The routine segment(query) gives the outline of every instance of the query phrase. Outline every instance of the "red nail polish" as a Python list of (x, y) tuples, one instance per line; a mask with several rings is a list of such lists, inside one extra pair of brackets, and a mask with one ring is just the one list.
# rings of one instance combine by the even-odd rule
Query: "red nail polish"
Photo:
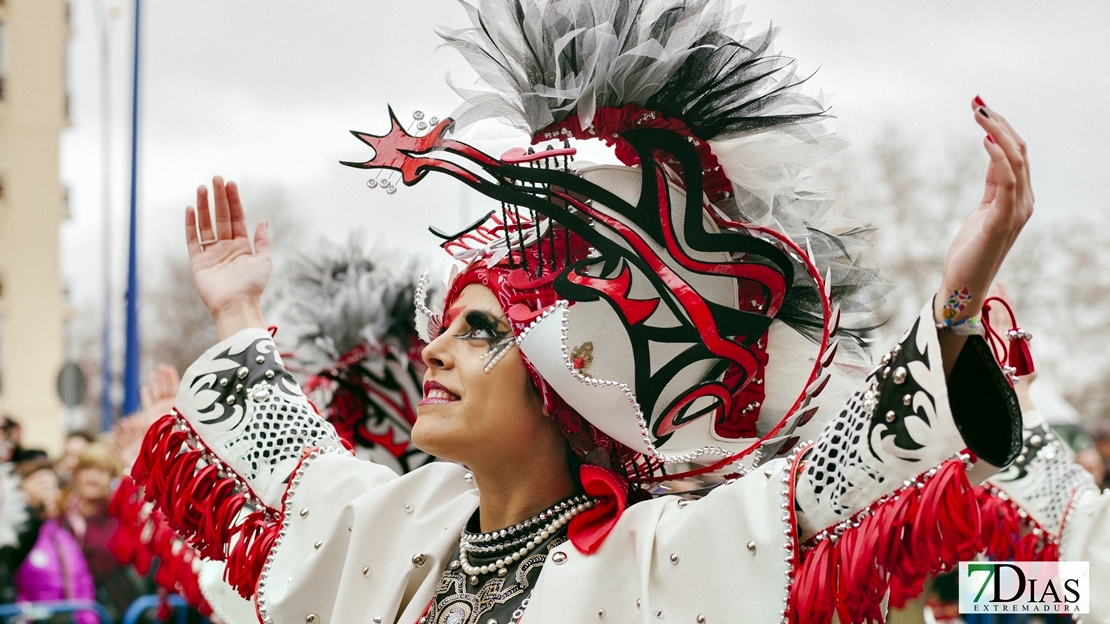
[(989, 142), (993, 144), (996, 143), (996, 142), (991, 135), (988, 134), (987, 137), (986, 137)]
[(974, 99), (976, 106), (981, 107), (985, 106), (985, 102), (982, 100), (980, 96), (976, 95)]

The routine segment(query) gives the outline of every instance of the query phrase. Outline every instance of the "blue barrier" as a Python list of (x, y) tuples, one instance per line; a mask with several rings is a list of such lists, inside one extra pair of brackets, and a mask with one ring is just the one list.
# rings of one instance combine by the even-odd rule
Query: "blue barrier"
[(157, 608), (165, 598), (175, 610), (177, 624), (187, 624), (188, 606), (184, 598), (176, 594), (170, 594), (164, 597), (157, 595), (148, 595), (137, 598), (128, 608), (120, 624), (135, 624), (145, 611), (152, 608)]
[(112, 624), (112, 618), (105, 608), (97, 602), (91, 601), (40, 601), (38, 602), (28, 602), (4, 604), (0, 604), (0, 619), (7, 621), (14, 617), (19, 616), (31, 620), (41, 620), (57, 614), (64, 614), (82, 611), (90, 611), (96, 614), (102, 624)]

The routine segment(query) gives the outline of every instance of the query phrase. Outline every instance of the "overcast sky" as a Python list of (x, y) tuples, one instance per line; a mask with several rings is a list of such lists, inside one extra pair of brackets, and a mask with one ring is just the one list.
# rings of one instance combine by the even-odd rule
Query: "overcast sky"
[[(415, 109), (443, 117), (459, 102), (443, 81), (448, 70), (466, 75), (452, 52), (438, 49), (434, 25), (464, 26), (465, 17), (455, 0), (329, 0), (321, 2), (282, 0), (160, 0), (143, 4), (140, 195), (142, 244), (148, 257), (167, 244), (183, 255), (181, 216), (197, 185), (218, 173), (241, 182), (247, 202), (277, 188), (287, 193), (291, 206), (306, 216), (305, 238), (345, 239), (349, 230), (359, 225), (392, 242), (429, 247), (433, 239), (423, 230), (432, 222), (450, 229), (463, 221), (469, 200), (457, 182), (434, 178), (391, 196), (366, 188), (367, 173), (337, 165), (340, 159), (363, 159), (370, 153), (346, 131), (387, 129), (386, 104), (391, 103), (402, 118)], [(1090, 0), (1054, 3), (1013, 0), (904, 2), (872, 0), (761, 0), (750, 5), (744, 17), (760, 30), (772, 22), (781, 29), (777, 50), (799, 59), (802, 73), (817, 72), (811, 84), (825, 93), (843, 134), (856, 145), (865, 145), (892, 123), (919, 142), (927, 155), (938, 158), (953, 137), (980, 140), (967, 103), (976, 93), (1008, 117), (1029, 142), (1038, 205), (1034, 225), (1074, 211), (1110, 210), (1102, 185), (1110, 178), (1110, 134), (1103, 116), (1110, 97), (1110, 1)], [(72, 126), (63, 138), (63, 180), (69, 187), (72, 218), (62, 229), (63, 263), (72, 303), (82, 308), (100, 297), (100, 191), (99, 26), (94, 2), (74, 0), (70, 62)], [(126, 210), (132, 8), (127, 2), (111, 27), (114, 117), (113, 206), (117, 247), (123, 241)], [(115, 252), (122, 280), (123, 253)]]

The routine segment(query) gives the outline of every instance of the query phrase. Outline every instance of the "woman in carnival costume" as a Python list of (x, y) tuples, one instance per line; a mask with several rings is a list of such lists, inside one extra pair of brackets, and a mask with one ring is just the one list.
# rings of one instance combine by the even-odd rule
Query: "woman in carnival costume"
[(292, 268), (292, 276), (286, 297), (286, 315), (292, 324), (294, 364), (307, 374), (302, 388), (313, 407), (334, 426), (339, 437), (351, 445), (357, 457), (388, 466), (399, 474), (405, 474), (434, 459), (411, 443), (411, 429), (416, 420), (425, 369), (420, 354), (425, 344), (414, 329), (415, 293), (419, 277), (416, 258), (396, 249), (380, 246), (368, 247), (359, 235), (352, 235), (345, 247), (324, 247), (318, 254), (301, 256)]
[[(938, 297), (845, 402), (836, 392), (838, 361), (854, 343), (840, 316), (870, 310), (876, 276), (855, 265), (859, 230), (838, 227), (823, 196), (804, 190), (797, 176), (826, 150), (821, 105), (798, 94), (790, 60), (769, 53), (771, 33), (742, 40), (727, 2), (518, 2), (489, 0), (468, 8), (475, 27), (443, 34), (488, 83), (455, 116), (413, 136), (394, 119), (385, 135), (356, 133), (375, 153), (358, 167), (395, 171), (410, 186), (432, 171), (449, 174), (502, 205), (442, 245), (462, 266), (449, 277), (441, 306), (417, 294), (417, 328), (426, 340), (424, 394), (411, 440), (424, 451), (444, 459), (404, 475), (355, 459), (326, 421), (317, 416), (281, 362), (257, 302), (271, 271), (266, 225), (250, 240), (236, 186), (214, 179), (214, 220), (203, 187), (185, 222), (194, 278), (222, 339), (186, 372), (172, 413), (152, 427), (134, 475), (171, 523), (208, 558), (227, 560), (226, 580), (254, 602), (265, 623), (399, 622), (403, 623), (686, 622), (854, 622), (882, 620), (886, 596), (894, 603), (918, 592), (922, 579), (984, 550), (979, 510), (984, 494), (971, 486), (1020, 458), (1024, 469), (1006, 475), (1007, 502), (1038, 522), (1031, 551), (1091, 562), (1093, 579), (1110, 573), (1110, 550), (1096, 529), (1110, 506), (1056, 454), (1051, 461), (1023, 447), (1020, 413), (1009, 378), (982, 337), (978, 314), (997, 270), (1033, 209), (1024, 144), (1007, 122), (977, 98), (971, 110), (991, 159), (983, 202), (963, 225), (950, 249)], [(524, 129), (540, 147), (492, 156), (449, 137), (452, 129), (495, 116)], [(725, 480), (700, 498), (658, 495), (658, 484), (711, 473)], [(574, 163), (575, 144), (593, 138), (610, 145), (621, 166)], [(1105, 622), (1110, 615), (1095, 595), (1090, 619)], [(1020, 525), (998, 541), (1026, 539)], [(809, 428), (817, 440), (798, 444)]]

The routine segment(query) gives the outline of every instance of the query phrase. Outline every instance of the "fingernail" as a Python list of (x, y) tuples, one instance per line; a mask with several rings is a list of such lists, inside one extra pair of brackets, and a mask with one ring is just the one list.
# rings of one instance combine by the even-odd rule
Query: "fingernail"
[(978, 107), (978, 112), (987, 118), (991, 118), (990, 117), (987, 111), (984, 107), (980, 107), (979, 109)]
[(991, 135), (988, 134), (986, 138), (990, 143), (995, 144), (996, 142)]
[(979, 107), (985, 107), (985, 103), (981, 98), (980, 96), (976, 95), (974, 99), (974, 103)]

